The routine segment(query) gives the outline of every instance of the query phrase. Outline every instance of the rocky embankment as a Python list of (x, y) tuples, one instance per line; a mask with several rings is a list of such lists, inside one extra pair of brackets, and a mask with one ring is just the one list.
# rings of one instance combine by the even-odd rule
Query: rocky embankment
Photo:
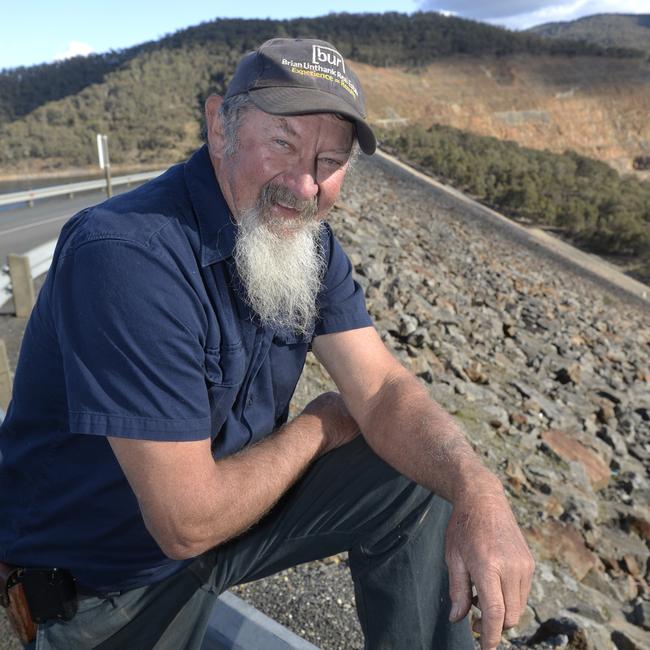
[[(456, 416), (486, 463), (501, 477), (538, 563), (527, 612), (504, 646), (607, 649), (650, 648), (650, 591), (648, 584), (650, 417), (650, 311), (625, 300), (479, 222), (468, 220), (451, 201), (440, 204), (422, 184), (389, 176), (379, 165), (361, 161), (330, 221), (352, 260), (376, 324), (389, 348), (428, 385), (431, 395)], [(362, 648), (362, 638), (354, 620), (352, 585), (345, 576), (345, 558), (332, 558), (329, 562), (299, 568), (239, 590), (241, 595), (325, 649)], [(316, 361), (312, 358), (297, 394), (296, 409), (330, 385)]]
[[(361, 160), (332, 216), (332, 223), (350, 256), (381, 335), (400, 360), (423, 380), (433, 397), (457, 417), (484, 461), (501, 477), (536, 558), (537, 568), (529, 603), (519, 628), (502, 647), (609, 649), (650, 648), (650, 591), (648, 584), (650, 417), (650, 311), (637, 303), (627, 302), (577, 273), (514, 241), (507, 233), (470, 218), (454, 201), (434, 197), (419, 181), (396, 178), (377, 163)], [(354, 598), (344, 555), (301, 567), (236, 590), (239, 595), (326, 650), (362, 648), (363, 642), (354, 614)], [(311, 357), (296, 396), (294, 411), (331, 385), (319, 365)]]

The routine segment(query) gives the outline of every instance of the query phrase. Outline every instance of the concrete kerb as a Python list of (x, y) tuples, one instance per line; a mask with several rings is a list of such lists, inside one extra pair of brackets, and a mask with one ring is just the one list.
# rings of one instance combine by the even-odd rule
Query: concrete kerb
[(226, 592), (219, 597), (216, 603), (211, 616), (201, 650), (319, 650), (316, 646), (303, 639), (250, 605), (230, 592)]

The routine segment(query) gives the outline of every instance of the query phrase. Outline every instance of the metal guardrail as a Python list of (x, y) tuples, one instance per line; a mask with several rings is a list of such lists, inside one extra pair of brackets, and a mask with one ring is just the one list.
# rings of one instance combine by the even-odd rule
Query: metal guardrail
[[(35, 200), (64, 195), (73, 195), (77, 193), (99, 189), (103, 189), (107, 186), (105, 179), (94, 180), (42, 188), (6, 194), (0, 194), (0, 206), (27, 202), (31, 205)], [(22, 257), (27, 257), (30, 270), (31, 278), (35, 278), (44, 273), (49, 269), (57, 240), (54, 240), (30, 250)], [(4, 264), (0, 269), (0, 308), (13, 296), (12, 283), (8, 265)], [(159, 176), (164, 170), (153, 171), (121, 176), (112, 179), (112, 185), (125, 185), (140, 183)]]
[[(106, 188), (106, 183), (105, 179), (93, 180), (41, 188), (24, 191), (5, 194), (0, 194), (0, 206), (5, 205), (21, 203), (27, 203), (32, 204), (34, 200), (64, 195), (73, 195), (77, 193)], [(146, 172), (116, 177), (112, 179), (112, 186), (139, 183), (156, 177), (161, 174), (165, 170), (155, 170), (157, 171)]]
[(11, 280), (9, 274), (9, 269), (7, 265), (5, 265), (0, 268), (0, 308), (11, 298), (12, 294), (11, 285)]
[(53, 240), (29, 251), (26, 255), (28, 257), (30, 265), (32, 278), (35, 278), (48, 271), (52, 262), (54, 251), (56, 246), (57, 240)]
[[(35, 248), (20, 256), (20, 258), (26, 258), (26, 263), (29, 271), (28, 276), (33, 279), (47, 272), (50, 268), (57, 240), (53, 240)], [(0, 270), (0, 308), (13, 296), (13, 289), (9, 266), (3, 266)]]

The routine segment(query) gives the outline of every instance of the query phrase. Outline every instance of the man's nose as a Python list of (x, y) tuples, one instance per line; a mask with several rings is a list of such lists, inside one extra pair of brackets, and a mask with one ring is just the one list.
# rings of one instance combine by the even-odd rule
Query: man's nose
[(285, 175), (285, 184), (288, 188), (296, 197), (300, 201), (308, 201), (314, 198), (318, 194), (319, 188), (316, 178), (316, 174), (315, 169), (300, 168), (296, 167)]

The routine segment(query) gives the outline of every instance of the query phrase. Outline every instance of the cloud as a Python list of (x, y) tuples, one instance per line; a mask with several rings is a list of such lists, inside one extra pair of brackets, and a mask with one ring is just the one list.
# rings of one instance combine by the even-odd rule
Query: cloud
[(69, 41), (67, 49), (63, 52), (57, 53), (54, 58), (55, 61), (59, 61), (71, 58), (77, 56), (87, 56), (93, 52), (93, 48), (88, 44), (77, 41)]
[(511, 0), (496, 0), (488, 2), (477, 0), (427, 0), (421, 3), (422, 10), (431, 10), (451, 13), (457, 15), (479, 19), (491, 19), (527, 13), (544, 7), (548, 5), (557, 4), (557, 0)]
[(495, 0), (488, 2), (481, 0), (420, 0), (419, 5), (422, 10), (430, 10), (470, 18), (514, 28), (523, 28), (545, 22), (571, 20), (584, 16), (600, 13), (648, 13), (648, 0)]

